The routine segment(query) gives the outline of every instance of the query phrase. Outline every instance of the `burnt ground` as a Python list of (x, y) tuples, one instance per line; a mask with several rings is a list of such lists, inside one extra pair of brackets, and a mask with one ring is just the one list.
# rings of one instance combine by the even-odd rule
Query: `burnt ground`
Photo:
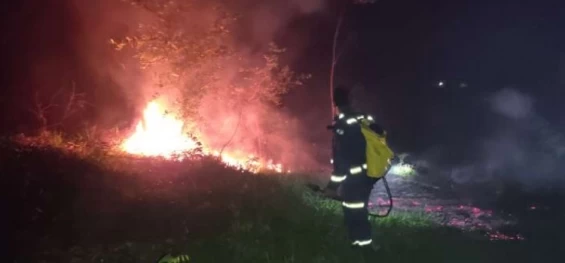
[[(1, 172), (7, 209), (5, 215), (10, 254), (7, 262), (152, 262), (163, 253), (189, 251), (195, 262), (375, 262), (346, 249), (338, 206), (327, 201), (314, 201), (315, 206), (304, 201), (315, 198), (285, 182), (288, 178), (248, 174), (223, 167), (214, 160), (202, 159), (174, 163), (161, 160), (108, 155), (102, 151), (86, 158), (48, 147), (30, 147), (3, 140), (0, 151)], [(563, 197), (556, 195), (510, 193), (489, 204), (476, 203), (457, 196), (457, 191), (444, 191), (420, 182), (402, 182), (402, 178), (391, 177), (390, 181), (395, 197), (395, 214), (377, 224), (378, 235), (386, 249), (376, 258), (398, 262), (412, 262), (416, 260), (427, 262), (560, 262), (563, 248)], [(381, 191), (377, 191), (373, 202), (377, 203)], [(443, 226), (430, 226), (428, 219)]]
[[(453, 185), (448, 182), (440, 182), (414, 177), (410, 178), (397, 176), (391, 173), (388, 177), (393, 194), (393, 202), (395, 211), (404, 211), (414, 213), (423, 213), (429, 216), (437, 224), (456, 228), (466, 231), (472, 231), (483, 235), (491, 240), (532, 240), (537, 244), (550, 244), (558, 250), (565, 248), (564, 238), (565, 234), (565, 228), (560, 226), (559, 221), (565, 217), (565, 195), (558, 189), (547, 189), (535, 191), (527, 191), (520, 186), (512, 183), (505, 184), (502, 190), (500, 184)], [(386, 210), (390, 203), (383, 184), (379, 182), (375, 186), (371, 200), (374, 212), (381, 213)]]

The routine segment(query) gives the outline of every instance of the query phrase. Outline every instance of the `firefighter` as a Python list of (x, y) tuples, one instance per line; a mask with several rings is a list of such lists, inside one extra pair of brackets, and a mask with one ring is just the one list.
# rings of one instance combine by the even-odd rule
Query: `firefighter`
[(368, 200), (374, 185), (377, 180), (366, 175), (366, 142), (359, 125), (359, 121), (364, 118), (371, 122), (371, 127), (375, 132), (383, 134), (384, 130), (375, 124), (373, 118), (369, 115), (361, 114), (352, 110), (349, 98), (349, 93), (345, 87), (339, 86), (334, 90), (333, 99), (337, 114), (334, 118), (333, 124), (327, 127), (333, 130), (332, 149), (332, 154), (333, 172), (327, 186), (324, 190), (324, 194), (328, 197), (342, 201), (342, 207), (345, 221), (352, 247), (357, 248), (365, 248), (377, 251), (380, 247), (372, 241), (371, 225), (368, 216)]

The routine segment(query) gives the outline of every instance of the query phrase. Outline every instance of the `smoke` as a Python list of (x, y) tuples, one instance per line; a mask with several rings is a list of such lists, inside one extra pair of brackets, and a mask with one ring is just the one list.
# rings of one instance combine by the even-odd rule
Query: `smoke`
[(492, 96), (489, 100), (491, 108), (494, 112), (506, 117), (517, 120), (524, 119), (528, 117), (532, 114), (533, 108), (533, 99), (515, 90), (508, 88), (506, 88), (499, 91)]
[(140, 112), (139, 103), (149, 97), (145, 87), (146, 80), (150, 74), (140, 69), (133, 52), (127, 49), (122, 52), (116, 52), (109, 40), (133, 34), (141, 21), (148, 23), (154, 22), (156, 18), (142, 10), (133, 8), (124, 1), (109, 0), (93, 1), (67, 0), (74, 18), (72, 27), (77, 28), (74, 33), (75, 45), (74, 52), (76, 59), (87, 69), (91, 83), (82, 83), (90, 87), (88, 100), (96, 106), (96, 122), (99, 127), (117, 127), (123, 128), (133, 125), (135, 120), (131, 118), (132, 110)]
[(506, 88), (493, 93), (487, 100), (492, 120), (492, 127), (482, 127), (481, 129), (489, 128), (490, 132), (478, 141), (476, 146), (467, 150), (477, 152), (477, 158), (462, 165), (446, 166), (444, 173), (450, 176), (453, 182), (459, 184), (493, 182), (518, 182), (527, 189), (536, 189), (540, 187), (565, 187), (565, 178), (562, 173), (565, 169), (565, 137), (538, 113), (534, 110), (534, 100), (531, 96), (514, 89)]
[[(117, 117), (109, 117), (123, 112), (119, 107), (135, 108), (135, 117), (127, 116), (131, 127), (137, 119), (148, 102), (157, 96), (175, 111), (186, 111), (181, 106), (172, 102), (182, 97), (189, 100), (182, 88), (202, 84), (189, 77), (212, 72), (217, 78), (215, 82), (205, 84), (214, 87), (213, 92), (205, 93), (197, 110), (200, 118), (189, 124), (189, 128), (199, 136), (203, 142), (213, 148), (237, 155), (256, 155), (295, 167), (312, 167), (316, 165), (303, 138), (304, 131), (298, 120), (288, 112), (261, 99), (248, 99), (245, 89), (234, 92), (233, 88), (242, 82), (236, 77), (240, 68), (257, 64), (264, 59), (263, 55), (269, 45), (292, 20), (298, 17), (322, 12), (325, 8), (325, 0), (290, 0), (268, 1), (249, 0), (241, 1), (219, 1), (241, 15), (243, 27), (237, 28), (233, 38), (226, 45), (237, 46), (237, 57), (202, 62), (196, 71), (189, 71), (180, 79), (163, 82), (163, 76), (171, 74), (173, 65), (165, 61), (142, 71), (138, 61), (134, 56), (133, 50), (126, 48), (120, 52), (114, 51), (107, 41), (125, 36), (135, 35), (140, 24), (157, 24), (160, 18), (154, 13), (128, 4), (123, 1), (111, 0), (91, 1), (69, 0), (73, 5), (83, 33), (76, 41), (81, 58), (91, 69), (93, 74), (111, 84), (112, 88), (107, 87), (99, 99), (102, 105), (99, 113), (104, 122), (114, 121)], [(176, 23), (183, 23), (183, 31), (197, 31), (203, 26), (213, 23), (222, 17), (209, 3), (216, 1), (202, 1), (196, 4), (197, 8), (191, 12), (178, 16)], [(125, 101), (125, 103), (105, 103), (110, 94)], [(296, 53), (301, 52), (291, 47), (284, 47)]]

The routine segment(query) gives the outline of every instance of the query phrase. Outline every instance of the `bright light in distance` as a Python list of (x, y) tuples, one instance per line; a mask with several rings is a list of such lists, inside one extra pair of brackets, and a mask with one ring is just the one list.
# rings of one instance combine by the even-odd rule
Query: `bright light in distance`
[(390, 174), (392, 174), (403, 177), (415, 175), (416, 171), (415, 171), (413, 166), (409, 164), (403, 163), (399, 163), (401, 164), (394, 164), (389, 171)]

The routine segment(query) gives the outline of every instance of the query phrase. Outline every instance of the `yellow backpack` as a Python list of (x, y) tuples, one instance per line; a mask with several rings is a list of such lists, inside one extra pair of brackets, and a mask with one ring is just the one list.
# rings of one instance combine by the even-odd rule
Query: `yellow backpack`
[(394, 157), (394, 153), (388, 146), (386, 140), (386, 132), (384, 135), (380, 135), (375, 132), (370, 128), (370, 124), (368, 120), (362, 119), (360, 122), (361, 130), (366, 140), (366, 145), (367, 175), (372, 178), (380, 178), (386, 175), (387, 170), (389, 167), (391, 159)]

